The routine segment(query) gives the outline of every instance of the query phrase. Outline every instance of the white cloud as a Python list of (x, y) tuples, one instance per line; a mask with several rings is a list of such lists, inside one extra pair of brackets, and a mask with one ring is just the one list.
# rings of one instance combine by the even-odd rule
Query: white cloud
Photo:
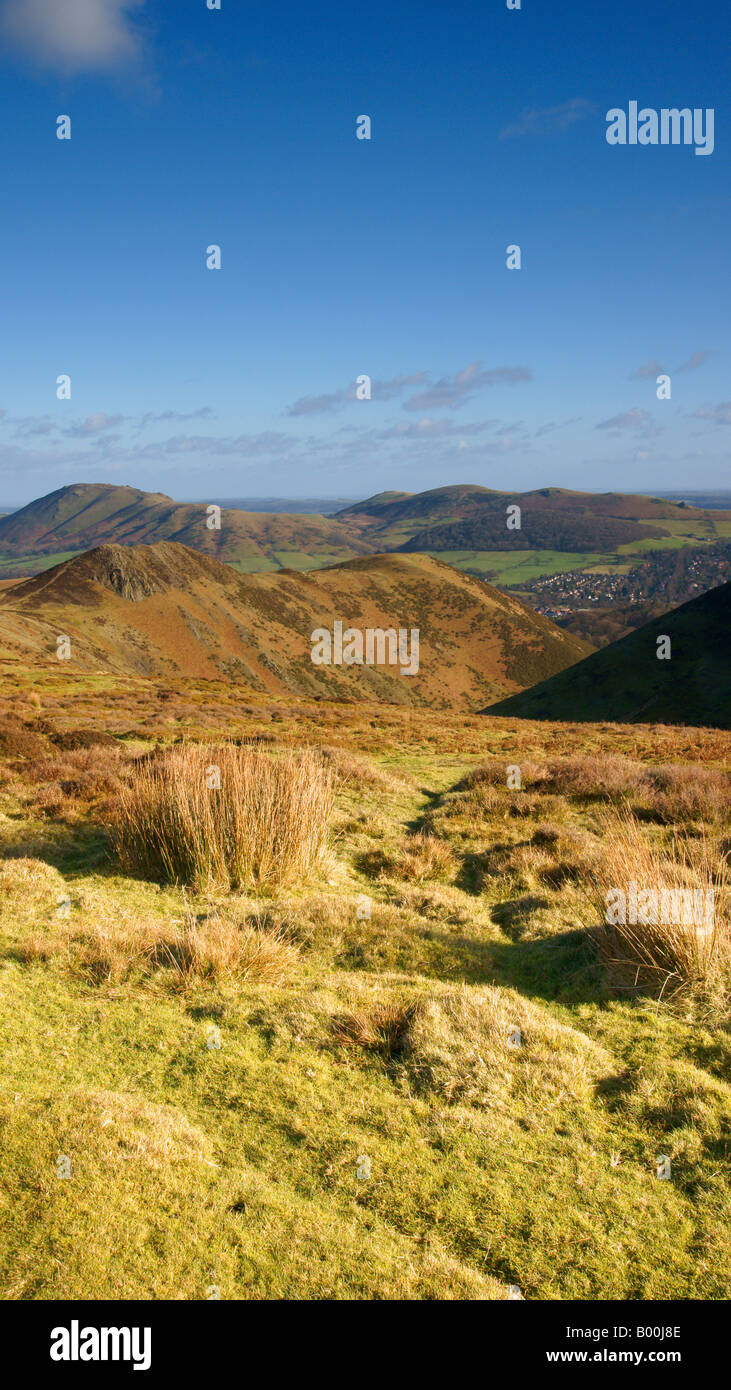
[(408, 398), (403, 405), (403, 410), (416, 411), (438, 408), (459, 408), (470, 400), (475, 392), (494, 385), (528, 382), (534, 377), (531, 369), (524, 367), (498, 367), (485, 370), (478, 361), (469, 365), (451, 377), (444, 377)]
[(633, 408), (597, 424), (595, 428), (599, 430), (608, 430), (614, 432), (626, 430), (642, 432), (643, 437), (650, 437), (659, 432), (654, 426), (651, 415), (647, 411), (637, 408)]
[[(357, 382), (353, 381), (346, 387), (329, 394), (301, 397), (287, 408), (288, 416), (297, 416), (331, 412), (339, 409), (349, 402), (357, 400)], [(371, 387), (371, 399), (380, 401), (393, 399), (402, 393), (407, 387), (424, 382), (428, 376), (427, 372), (422, 371), (414, 373), (399, 375), (387, 381), (379, 380), (373, 381)]]
[(709, 420), (724, 425), (731, 424), (731, 401), (721, 403), (715, 407), (709, 404), (700, 405), (695, 412), (695, 417), (700, 419)]
[(566, 129), (576, 122), (590, 115), (596, 108), (596, 104), (583, 98), (575, 98), (560, 104), (546, 108), (526, 108), (517, 119), (499, 132), (499, 139), (519, 137), (525, 135), (545, 135)]
[(116, 68), (139, 58), (141, 48), (140, 36), (131, 22), (129, 12), (143, 4), (145, 0), (4, 0), (0, 13), (0, 34), (12, 46), (42, 65), (67, 72)]
[(104, 412), (100, 412), (91, 415), (81, 422), (70, 427), (65, 433), (70, 436), (82, 438), (99, 434), (123, 422), (125, 417), (120, 415), (110, 416)]

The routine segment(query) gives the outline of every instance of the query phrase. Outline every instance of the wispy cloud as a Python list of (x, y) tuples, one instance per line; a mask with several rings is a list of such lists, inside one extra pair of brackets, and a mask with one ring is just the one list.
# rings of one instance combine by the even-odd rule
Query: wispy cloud
[[(530, 368), (520, 366), (483, 369), (481, 363), (475, 362), (451, 376), (445, 376), (431, 383), (431, 374), (427, 371), (399, 375), (388, 381), (372, 381), (371, 399), (375, 401), (389, 401), (402, 395), (409, 387), (421, 386), (425, 389), (413, 393), (403, 402), (402, 409), (421, 413), (432, 409), (459, 408), (470, 400), (476, 392), (491, 386), (532, 381), (533, 374)], [(291, 417), (335, 412), (356, 398), (356, 382), (329, 394), (302, 397), (289, 406), (286, 413)]]
[(0, 9), (0, 35), (17, 51), (43, 66), (67, 72), (117, 69), (134, 62), (142, 55), (141, 37), (129, 14), (144, 4), (144, 0), (4, 0)]
[(266, 431), (260, 433), (226, 437), (189, 435), (177, 435), (160, 442), (151, 442), (142, 446), (133, 446), (124, 452), (128, 458), (154, 458), (164, 455), (198, 454), (203, 455), (235, 455), (245, 458), (261, 457), (276, 453), (298, 442), (295, 437), (280, 432)]
[(534, 437), (538, 438), (557, 430), (579, 422), (582, 417), (572, 417), (559, 421), (550, 421), (543, 424), (536, 429)]
[(209, 418), (215, 413), (210, 407), (204, 407), (190, 412), (180, 412), (173, 410), (167, 410), (160, 413), (149, 412), (142, 415), (136, 423), (141, 430), (152, 424), (176, 422), (183, 422), (196, 419)]
[[(654, 359), (639, 367), (630, 374), (630, 379), (655, 379), (658, 375), (670, 373), (671, 369)], [(695, 351), (687, 361), (672, 370), (672, 374), (676, 374), (694, 370), (702, 366), (713, 354), (713, 350), (706, 350)]]
[(637, 379), (641, 380), (654, 379), (659, 375), (664, 373), (668, 370), (664, 365), (657, 360), (654, 359), (649, 362), (639, 367), (630, 374), (630, 380)]
[(704, 364), (713, 354), (713, 350), (700, 350), (693, 353), (687, 361), (675, 369), (676, 373), (688, 371), (696, 369)]
[(49, 417), (18, 417), (14, 418), (7, 416), (6, 420), (8, 425), (14, 428), (14, 437), (20, 439), (48, 435), (56, 431), (59, 426)]
[(13, 429), (14, 437), (19, 439), (56, 434), (69, 438), (93, 440), (97, 437), (122, 424), (129, 426), (134, 437), (144, 430), (159, 424), (181, 423), (213, 417), (215, 412), (209, 407), (203, 407), (189, 412), (166, 410), (158, 413), (148, 412), (138, 416), (110, 415), (103, 411), (96, 412), (65, 427), (60, 424), (59, 419), (49, 416), (10, 417), (5, 410), (0, 410), (0, 422)]
[(500, 422), (494, 419), (466, 424), (462, 424), (446, 418), (436, 420), (428, 416), (415, 421), (399, 421), (375, 434), (375, 438), (380, 441), (390, 440), (436, 438), (475, 436), (495, 427)]
[[(328, 394), (302, 397), (289, 406), (286, 413), (290, 416), (299, 416), (333, 412), (340, 409), (350, 401), (356, 400), (357, 383), (353, 381), (348, 386)], [(403, 374), (386, 381), (374, 380), (371, 385), (371, 399), (384, 401), (397, 397), (410, 386), (419, 384), (428, 378), (428, 373), (423, 371), (408, 375)]]
[(516, 120), (505, 127), (499, 133), (499, 139), (515, 138), (527, 135), (547, 135), (565, 130), (575, 123), (585, 118), (597, 109), (595, 103), (583, 98), (574, 98), (566, 102), (547, 108), (526, 108)]
[(95, 436), (117, 426), (126, 418), (120, 415), (110, 416), (103, 411), (89, 416), (84, 420), (69, 427), (64, 433), (71, 437), (82, 438)]
[(717, 424), (726, 425), (731, 425), (731, 401), (719, 403), (716, 407), (709, 404), (699, 406), (694, 413), (696, 418), (710, 421)]
[(502, 367), (483, 369), (480, 362), (469, 365), (452, 376), (443, 377), (422, 391), (414, 394), (404, 402), (403, 409), (411, 411), (419, 411), (437, 408), (458, 408), (464, 405), (480, 390), (499, 384), (514, 384), (531, 381), (534, 377), (531, 369), (524, 367)]
[(628, 431), (639, 433), (644, 438), (653, 437), (660, 432), (648, 411), (637, 408), (632, 408), (597, 424), (596, 429), (619, 433)]

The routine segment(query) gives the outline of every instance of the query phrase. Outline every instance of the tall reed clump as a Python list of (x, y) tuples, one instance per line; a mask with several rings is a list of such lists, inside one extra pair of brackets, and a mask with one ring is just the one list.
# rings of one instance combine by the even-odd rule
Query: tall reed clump
[(611, 979), (622, 988), (649, 990), (667, 999), (682, 992), (698, 995), (726, 1006), (731, 986), (731, 885), (727, 855), (715, 852), (713, 841), (703, 835), (689, 839), (675, 835), (661, 846), (646, 838), (639, 820), (627, 809), (607, 815), (604, 820), (601, 858), (590, 876), (587, 897), (596, 946)]
[(301, 881), (324, 866), (333, 798), (332, 776), (315, 753), (308, 751), (273, 756), (250, 747), (187, 744), (139, 765), (121, 794), (114, 831), (117, 852), (123, 866), (152, 878), (188, 885), (200, 891), (212, 889), (269, 888)]

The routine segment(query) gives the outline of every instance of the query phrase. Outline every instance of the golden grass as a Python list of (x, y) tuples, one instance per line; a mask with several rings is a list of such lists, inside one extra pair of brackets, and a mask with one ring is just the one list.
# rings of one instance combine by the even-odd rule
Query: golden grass
[(182, 919), (172, 920), (134, 913), (110, 913), (102, 895), (86, 895), (81, 904), (84, 917), (59, 923), (55, 930), (29, 931), (24, 937), (18, 953), (25, 962), (64, 957), (72, 971), (92, 984), (119, 984), (131, 979), (160, 979), (175, 991), (203, 983), (219, 985), (239, 981), (278, 986), (298, 961), (299, 949), (284, 926), (270, 924), (255, 909), (242, 902), (224, 914), (216, 909), (197, 917), (187, 906)]
[(695, 764), (647, 764), (627, 757), (610, 754), (581, 755), (549, 759), (542, 763), (516, 756), (509, 760), (491, 759), (470, 772), (454, 790), (471, 792), (475, 809), (487, 814), (497, 809), (503, 799), (508, 780), (508, 765), (520, 768), (521, 791), (517, 797), (524, 800), (526, 792), (554, 793), (574, 799), (604, 799), (618, 802), (627, 800), (666, 824), (682, 820), (718, 821), (726, 813), (731, 797), (731, 780), (726, 770)]
[(211, 1142), (198, 1126), (192, 1125), (185, 1115), (174, 1107), (150, 1102), (142, 1095), (102, 1089), (87, 1093), (77, 1092), (77, 1102), (86, 1115), (90, 1127), (97, 1127), (103, 1131), (107, 1143), (134, 1158), (138, 1158), (156, 1168), (168, 1163), (206, 1160), (211, 1154)]
[(276, 758), (250, 747), (187, 744), (141, 763), (121, 794), (114, 829), (117, 852), (123, 867), (152, 878), (193, 886), (197, 889), (254, 887), (265, 888), (305, 881), (325, 865), (333, 797), (332, 776), (313, 752), (287, 752)]
[(333, 1019), (332, 1030), (336, 1042), (343, 1046), (357, 1046), (394, 1055), (400, 1051), (405, 1033), (414, 1015), (416, 1004), (397, 1003), (375, 1003), (338, 1015)]
[[(672, 857), (671, 803), (677, 837), (697, 865), (696, 782), (711, 808), (729, 736), (707, 731), (556, 725), (341, 705), (282, 702), (283, 720), (270, 723), (280, 750), (255, 749), (261, 768), (296, 758), (293, 748), (352, 739), (352, 749), (318, 757), (340, 794), (326, 883), (294, 877), (284, 891), (230, 895), (230, 876), (201, 896), (124, 874), (108, 862), (99, 824), (111, 774), (133, 792), (141, 772), (165, 761), (161, 750), (142, 759), (139, 717), (162, 738), (206, 739), (200, 765), (223, 764), (209, 746), (255, 738), (273, 714), (263, 696), (243, 707), (237, 688), (190, 683), (161, 704), (152, 685), (123, 691), (57, 686), (44, 676), (44, 719), (109, 721), (122, 751), (49, 746), (42, 764), (8, 758), (0, 827), (13, 858), (0, 866), (0, 922), (5, 938), (0, 1023), (13, 1039), (0, 1115), (6, 1161), (0, 1200), (0, 1281), (6, 1298), (202, 1298), (213, 1281), (224, 1298), (499, 1298), (515, 1283), (528, 1299), (722, 1299), (728, 1295), (728, 1190), (724, 1170), (729, 1111), (728, 1036), (713, 1008), (665, 1006), (676, 980), (668, 981), (658, 1009), (631, 996), (636, 973), (607, 963), (624, 992), (613, 999), (588, 949), (606, 906), (592, 873), (604, 874), (612, 836), (602, 814), (627, 798), (636, 811), (635, 833), (654, 853)], [(45, 786), (65, 799), (59, 822), (21, 812)], [(456, 792), (470, 763), (465, 751), (498, 769)], [(731, 850), (728, 825), (706, 822), (721, 856)], [(672, 1157), (672, 1182), (655, 1181), (657, 1154)], [(506, 786), (506, 766), (521, 765), (523, 791)], [(70, 1182), (56, 1177), (58, 1154), (71, 1157)], [(666, 976), (647, 972), (647, 984), (658, 999)], [(221, 1020), (222, 1049), (211, 1046), (211, 1019)], [(371, 1181), (359, 1180), (359, 1154), (372, 1162)]]
[(512, 1099), (522, 1098), (538, 1111), (561, 1101), (584, 1101), (590, 1097), (595, 1081), (613, 1068), (610, 1056), (584, 1034), (555, 1020), (544, 1010), (510, 989), (488, 986), (477, 988), (462, 986), (421, 999), (407, 1022), (400, 1051), (418, 1089), (437, 1092), (446, 1102), (504, 1107), (509, 1114)]
[(398, 866), (398, 876), (410, 882), (420, 883), (426, 880), (439, 879), (449, 876), (455, 869), (455, 859), (453, 849), (447, 841), (427, 832), (415, 832), (408, 840)]
[(346, 750), (333, 746), (323, 746), (318, 750), (324, 764), (332, 773), (334, 782), (340, 787), (352, 787), (356, 789), (370, 788), (391, 794), (401, 787), (413, 785), (414, 779), (403, 773), (395, 774), (368, 760), (354, 756)]
[[(604, 815), (601, 857), (588, 878), (596, 946), (611, 978), (623, 988), (649, 988), (667, 999), (687, 991), (718, 999), (727, 999), (731, 972), (731, 898), (727, 855), (719, 855), (707, 835), (683, 839), (676, 830), (667, 844), (659, 845), (650, 840), (636, 817), (628, 810), (620, 810)], [(637, 923), (630, 921), (629, 887), (636, 884), (638, 898)], [(639, 896), (642, 890), (654, 891), (656, 898)], [(708, 912), (708, 893), (712, 893), (712, 921)], [(617, 894), (619, 889), (625, 895), (624, 912)], [(664, 900), (663, 894), (681, 895)]]
[(21, 906), (26, 909), (48, 910), (58, 906), (60, 899), (65, 896), (65, 883), (59, 871), (41, 859), (25, 856), (6, 859), (0, 862), (0, 900), (4, 900), (9, 906)]

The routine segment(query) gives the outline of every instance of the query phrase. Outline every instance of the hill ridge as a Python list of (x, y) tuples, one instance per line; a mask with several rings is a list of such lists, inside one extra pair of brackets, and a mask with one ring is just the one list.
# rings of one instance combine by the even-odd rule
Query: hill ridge
[[(703, 593), (590, 655), (571, 668), (482, 710), (483, 714), (523, 718), (589, 722), (660, 723), (731, 727), (731, 581)], [(670, 637), (670, 659), (659, 659), (657, 638)]]
[[(0, 657), (57, 665), (56, 639), (60, 632), (70, 637), (74, 663), (80, 668), (167, 678), (177, 674), (238, 681), (247, 690), (338, 698), (380, 699), (388, 702), (476, 710), (485, 700), (510, 693), (583, 657), (591, 648), (510, 597), (430, 556), (390, 554), (359, 557), (303, 574), (296, 571), (243, 575), (216, 560), (173, 541), (147, 546), (104, 545), (63, 562), (44, 573), (0, 591)], [(406, 680), (390, 665), (316, 667), (311, 660), (311, 633), (318, 628), (332, 628), (335, 621), (361, 629), (404, 628), (420, 630), (420, 669)]]

